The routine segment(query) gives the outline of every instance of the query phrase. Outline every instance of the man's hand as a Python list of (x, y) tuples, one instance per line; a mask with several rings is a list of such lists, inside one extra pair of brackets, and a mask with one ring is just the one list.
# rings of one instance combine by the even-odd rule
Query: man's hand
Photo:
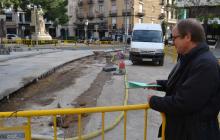
[[(153, 90), (157, 90), (157, 87), (148, 87), (147, 89)], [(158, 83), (153, 82), (155, 83), (148, 83), (148, 85), (156, 85)]]

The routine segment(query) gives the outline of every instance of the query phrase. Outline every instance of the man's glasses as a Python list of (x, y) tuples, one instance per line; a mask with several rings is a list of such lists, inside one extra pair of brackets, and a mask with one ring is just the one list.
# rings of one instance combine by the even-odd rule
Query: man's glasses
[(178, 38), (182, 36), (180, 35), (176, 35), (178, 36), (172, 36), (172, 40), (174, 41)]

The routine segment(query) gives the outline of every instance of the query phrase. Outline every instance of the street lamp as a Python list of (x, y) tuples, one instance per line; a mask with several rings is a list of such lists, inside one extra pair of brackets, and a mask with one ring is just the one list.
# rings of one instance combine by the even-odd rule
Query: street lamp
[(0, 15), (0, 48), (3, 41), (3, 37), (5, 37), (6, 33), (5, 26), (6, 16), (5, 15), (1, 15), (1, 12)]
[(99, 26), (97, 23), (95, 26), (96, 35), (95, 36), (96, 39), (100, 38), (99, 37), (98, 30)]
[(21, 27), (22, 31), (22, 35), (24, 39), (25, 37), (25, 33), (24, 35), (25, 27), (23, 24)]
[(85, 44), (87, 40), (87, 30), (88, 24), (88, 20), (86, 18), (85, 23), (85, 28), (84, 26), (85, 34)]
[[(39, 19), (38, 14), (38, 6), (33, 4), (29, 4), (28, 6), (27, 4), (27, 8), (32, 10), (33, 8), (33, 13), (32, 18), (34, 19), (31, 19), (35, 21), (34, 22), (33, 24), (35, 25), (35, 33), (36, 41), (36, 45), (38, 45), (38, 34), (39, 36), (38, 27), (38, 17)], [(39, 5), (39, 9), (42, 9), (40, 7)]]

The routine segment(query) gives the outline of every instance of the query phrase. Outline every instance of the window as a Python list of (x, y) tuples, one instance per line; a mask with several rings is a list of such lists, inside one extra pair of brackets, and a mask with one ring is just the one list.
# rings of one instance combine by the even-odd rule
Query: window
[(175, 18), (174, 17), (174, 11), (172, 9), (171, 14), (171, 19)]
[(116, 1), (112, 1), (112, 11), (116, 11), (117, 7), (116, 9)]
[(143, 12), (143, 4), (140, 4), (139, 2), (139, 12)]
[(155, 10), (155, 6), (152, 6), (152, 11), (154, 14)]
[(12, 13), (6, 13), (6, 21), (12, 21)]
[(129, 28), (130, 18), (129, 17), (125, 17), (124, 20), (124, 26), (125, 24), (127, 28)]
[(113, 29), (117, 29), (117, 19), (116, 21), (117, 18), (116, 17), (112, 17), (112, 27)]
[(102, 13), (103, 11), (103, 5), (99, 5), (99, 13)]
[(143, 18), (142, 17), (138, 19), (138, 23), (143, 23)]
[(116, 24), (117, 20), (116, 22), (116, 17), (112, 17), (112, 25)]
[(154, 42), (161, 43), (162, 41), (162, 33), (161, 31), (149, 30), (134, 30), (133, 34), (132, 41), (137, 42)]
[(23, 14), (21, 13), (18, 14), (19, 18), (19, 22), (23, 22)]
[(91, 13), (92, 15), (93, 11), (93, 6), (89, 6), (89, 13)]
[(130, 3), (129, 0), (124, 0), (125, 7), (129, 8), (130, 5), (128, 4)]

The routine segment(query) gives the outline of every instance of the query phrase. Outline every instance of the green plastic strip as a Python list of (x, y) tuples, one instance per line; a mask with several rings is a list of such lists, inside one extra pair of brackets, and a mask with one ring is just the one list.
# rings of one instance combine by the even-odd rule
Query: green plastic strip
[(138, 82), (132, 81), (128, 81), (127, 83), (127, 87), (130, 88), (142, 88), (155, 87), (162, 87), (160, 85), (154, 84), (149, 84)]

